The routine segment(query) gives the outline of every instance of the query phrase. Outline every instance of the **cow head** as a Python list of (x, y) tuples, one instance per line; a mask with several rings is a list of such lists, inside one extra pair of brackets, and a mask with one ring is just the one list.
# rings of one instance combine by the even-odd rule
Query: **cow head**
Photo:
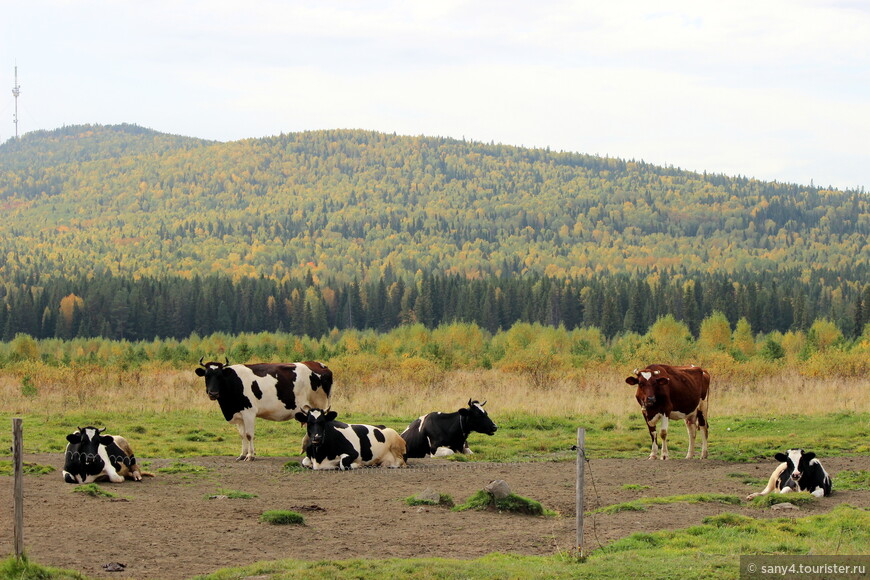
[(308, 409), (307, 406), (304, 410), (296, 413), (295, 417), (299, 422), (307, 425), (307, 435), (312, 445), (317, 446), (324, 442), (328, 424), (335, 420), (338, 413), (334, 411), (317, 409)]
[(643, 410), (655, 404), (657, 399), (657, 395), (663, 387), (667, 385), (669, 381), (668, 377), (662, 376), (660, 371), (645, 370), (639, 371), (635, 369), (633, 374), (625, 379), (626, 384), (637, 386), (636, 397)]
[(229, 365), (228, 358), (225, 357), (225, 363), (214, 362), (203, 363), (203, 357), (200, 358), (200, 367), (195, 369), (196, 376), (205, 377), (206, 389), (208, 395), (211, 400), (216, 400), (220, 397), (223, 374), (223, 369)]
[(497, 426), (489, 417), (487, 412), (483, 407), (487, 401), (481, 403), (475, 400), (469, 399), (467, 408), (460, 409), (459, 412), (465, 423), (464, 428), (469, 432), (475, 432), (484, 433), (491, 436), (497, 431)]
[(786, 471), (794, 482), (798, 482), (816, 456), (814, 452), (804, 452), (803, 449), (790, 449), (783, 453), (778, 453), (773, 457), (781, 462), (787, 463)]
[(111, 445), (114, 441), (113, 437), (100, 435), (106, 430), (89, 426), (84, 428), (77, 427), (77, 431), (67, 435), (66, 439), (71, 445), (66, 452), (71, 455), (70, 459), (81, 464), (85, 473), (95, 475), (101, 472), (106, 464), (99, 455), (99, 445)]

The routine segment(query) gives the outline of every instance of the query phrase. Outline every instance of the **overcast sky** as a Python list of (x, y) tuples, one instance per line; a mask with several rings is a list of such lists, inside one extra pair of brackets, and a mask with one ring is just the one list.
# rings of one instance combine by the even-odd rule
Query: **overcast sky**
[(18, 64), (20, 133), (84, 123), (101, 124), (132, 123), (163, 132), (226, 141), (307, 130), (345, 128), (446, 137), (612, 156), (695, 170), (822, 186), (870, 189), (870, 0), (539, 0), (317, 1), (203, 0), (0, 0), (0, 143), (14, 136), (13, 67)]

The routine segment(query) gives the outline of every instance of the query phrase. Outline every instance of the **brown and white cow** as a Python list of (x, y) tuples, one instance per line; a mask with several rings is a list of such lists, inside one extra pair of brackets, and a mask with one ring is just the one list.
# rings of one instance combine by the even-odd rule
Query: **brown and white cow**
[(693, 458), (696, 432), (700, 427), (702, 438), (701, 459), (708, 458), (708, 421), (707, 412), (710, 376), (707, 371), (697, 366), (676, 366), (653, 364), (641, 370), (635, 369), (634, 373), (625, 380), (628, 385), (637, 385), (636, 398), (641, 407), (652, 441), (650, 459), (656, 459), (658, 452), (656, 426), (659, 425), (659, 435), (662, 441), (660, 459), (668, 459), (667, 437), (670, 419), (685, 420), (689, 438), (689, 445), (686, 458)]

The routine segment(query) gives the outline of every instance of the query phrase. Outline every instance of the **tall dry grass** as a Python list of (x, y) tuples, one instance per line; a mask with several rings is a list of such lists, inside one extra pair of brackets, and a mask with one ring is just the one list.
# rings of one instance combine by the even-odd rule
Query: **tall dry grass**
[[(497, 415), (526, 414), (557, 417), (610, 415), (619, 418), (638, 414), (633, 388), (623, 382), (627, 372), (603, 366), (549, 375), (543, 380), (533, 374), (492, 369), (461, 369), (445, 371), (422, 359), (407, 360), (393, 366), (378, 364), (378, 357), (364, 358), (341, 358), (329, 363), (335, 375), (332, 407), (342, 413), (381, 416), (412, 417), (434, 410), (453, 411), (466, 404), (469, 398), (488, 401), (487, 409)], [(206, 396), (203, 381), (190, 370), (178, 370), (157, 367), (137, 370), (114, 370), (101, 367), (49, 367), (33, 363), (33, 368), (22, 367), (0, 370), (0, 412), (7, 414), (62, 414), (88, 411), (111, 412), (133, 412), (216, 411), (216, 404)], [(787, 414), (819, 415), (834, 412), (870, 412), (870, 378), (807, 376), (787, 368), (758, 378), (747, 376), (718, 376), (711, 370), (710, 417), (735, 415), (772, 416)]]

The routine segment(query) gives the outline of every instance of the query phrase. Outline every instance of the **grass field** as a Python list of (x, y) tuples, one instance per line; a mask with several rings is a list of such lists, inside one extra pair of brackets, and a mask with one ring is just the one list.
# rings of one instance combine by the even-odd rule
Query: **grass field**
[[(265, 576), (269, 578), (377, 578), (401, 576), (412, 578), (611, 578), (644, 574), (644, 578), (669, 578), (677, 568), (683, 578), (738, 578), (738, 554), (870, 554), (870, 511), (844, 505), (827, 514), (802, 518), (758, 519), (724, 513), (699, 526), (628, 537), (597, 550), (581, 561), (572, 554), (537, 557), (494, 554), (475, 560), (422, 559), (404, 560), (280, 561), (223, 571), (204, 577), (213, 580)], [(347, 384), (337, 380), (332, 404), (344, 421), (385, 424), (400, 430), (420, 414), (432, 410), (452, 411), (464, 405), (469, 398), (488, 400), (487, 409), (500, 428), (495, 437), (473, 434), (469, 442), (476, 455), (457, 460), (500, 462), (573, 461), (577, 428), (586, 429), (587, 458), (644, 458), (649, 452), (650, 441), (632, 392), (621, 373), (609, 372), (536, 386), (522, 375), (510, 375), (493, 370), (461, 371), (444, 372), (437, 380), (412, 383), (382, 373)], [(172, 458), (239, 454), (240, 441), (236, 428), (224, 421), (215, 403), (206, 398), (202, 381), (191, 372), (169, 370), (135, 371), (97, 369), (75, 380), (61, 373), (22, 380), (21, 373), (0, 372), (0, 424), (10, 425), (11, 417), (24, 417), (24, 452), (63, 452), (66, 434), (78, 426), (95, 425), (126, 436), (145, 465), (149, 457)], [(812, 378), (786, 373), (750, 382), (713, 382), (710, 407), (710, 459), (741, 462), (769, 459), (775, 450), (799, 446), (825, 456), (870, 454), (870, 403), (867, 379)], [(277, 423), (257, 420), (257, 455), (298, 456), (304, 428), (293, 422)], [(19, 563), (10, 559), (0, 562), (0, 578), (85, 578), (77, 573), (45, 569), (32, 562)], [(669, 442), (673, 458), (685, 454), (687, 436), (680, 422), (673, 422)], [(0, 445), (7, 450), (11, 443), (11, 429), (0, 429)]]

